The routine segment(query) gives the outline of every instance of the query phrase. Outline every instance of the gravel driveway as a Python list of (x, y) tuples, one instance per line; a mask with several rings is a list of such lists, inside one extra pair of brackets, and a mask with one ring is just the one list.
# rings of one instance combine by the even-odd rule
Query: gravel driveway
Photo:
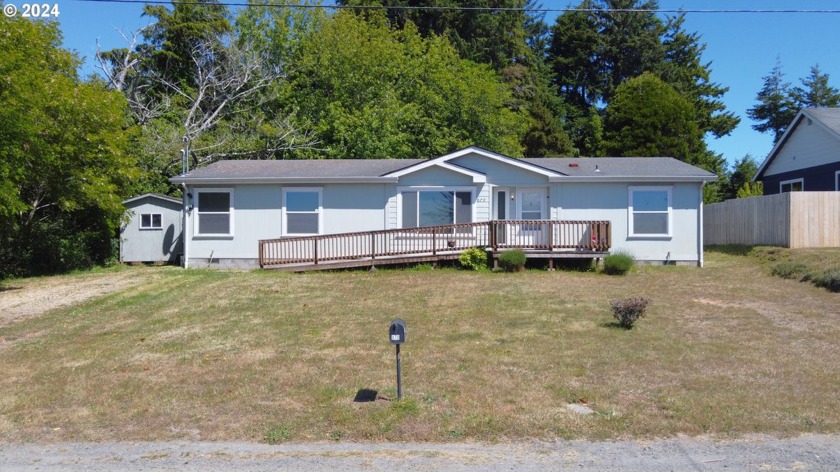
[(663, 471), (840, 471), (840, 436), (809, 435), (790, 439), (755, 437), (747, 440), (727, 441), (682, 438), (644, 442), (627, 441), (593, 442), (584, 441), (524, 442), (501, 444), (369, 444), (331, 443), (272, 445), (241, 443), (177, 442), (135, 443), (72, 443), (41, 445), (0, 444), (0, 471), (114, 471), (121, 470), (144, 471), (178, 470), (193, 471), (266, 471), (273, 470), (296, 471), (338, 471), (351, 470), (374, 471), (410, 470), (419, 471), (533, 471), (552, 470), (654, 472)]

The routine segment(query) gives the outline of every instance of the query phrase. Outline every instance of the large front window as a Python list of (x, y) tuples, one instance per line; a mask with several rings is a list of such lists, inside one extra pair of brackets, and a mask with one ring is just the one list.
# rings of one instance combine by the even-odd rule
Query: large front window
[(472, 193), (468, 191), (459, 191), (422, 190), (418, 191), (408, 191), (402, 193), (402, 228), (408, 228), (457, 224), (472, 222)]
[(671, 236), (671, 208), (671, 187), (630, 187), (630, 202), (629, 235), (642, 237), (649, 236)]
[(229, 236), (233, 234), (232, 213), (233, 215), (233, 191), (228, 189), (215, 189), (211, 190), (197, 190), (197, 204), (196, 235), (203, 236), (219, 236), (217, 235)]
[(290, 235), (305, 235), (320, 234), (321, 218), (321, 189), (317, 188), (305, 188), (295, 189), (291, 188), (284, 191), (285, 211), (285, 234)]

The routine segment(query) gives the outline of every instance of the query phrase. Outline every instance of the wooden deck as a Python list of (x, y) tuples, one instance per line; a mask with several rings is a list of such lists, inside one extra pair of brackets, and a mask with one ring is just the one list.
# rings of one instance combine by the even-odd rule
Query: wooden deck
[(462, 252), (472, 247), (486, 247), (494, 258), (502, 251), (515, 248), (523, 249), (530, 258), (548, 259), (552, 268), (554, 259), (571, 258), (600, 258), (607, 254), (611, 245), (611, 230), (609, 221), (513, 220), (496, 220), (487, 222), (312, 236), (283, 238), (259, 241), (259, 263), (262, 268), (298, 271), (321, 270), (441, 261), (457, 259)]

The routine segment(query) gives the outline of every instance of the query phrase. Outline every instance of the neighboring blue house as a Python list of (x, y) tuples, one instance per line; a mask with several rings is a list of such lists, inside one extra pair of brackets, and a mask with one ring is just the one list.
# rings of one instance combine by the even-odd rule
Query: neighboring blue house
[(800, 111), (760, 167), (754, 179), (763, 183), (764, 194), (768, 195), (794, 191), (840, 191), (840, 108), (807, 108)]
[[(702, 186), (716, 178), (714, 174), (671, 158), (549, 158), (515, 159), (472, 146), (437, 158), (398, 160), (298, 160), (220, 161), (170, 179), (184, 188), (185, 227), (184, 249), (186, 266), (257, 267), (263, 257), (260, 240), (292, 240), (315, 252), (346, 250), (319, 246), (324, 234), (383, 231), (391, 238), (377, 243), (372, 235), (356, 236), (375, 252), (387, 244), (392, 252), (399, 252), (417, 240), (437, 240), (442, 233), (422, 228), (440, 225), (454, 225), (440, 241), (443, 246), (486, 244), (491, 221), (530, 220), (503, 227), (505, 232), (493, 235), (494, 241), (514, 240), (550, 251), (581, 246), (605, 238), (590, 222), (607, 222), (611, 236), (610, 249), (627, 249), (641, 262), (703, 264)], [(560, 229), (534, 220), (569, 221), (581, 224), (579, 232), (559, 234)]]

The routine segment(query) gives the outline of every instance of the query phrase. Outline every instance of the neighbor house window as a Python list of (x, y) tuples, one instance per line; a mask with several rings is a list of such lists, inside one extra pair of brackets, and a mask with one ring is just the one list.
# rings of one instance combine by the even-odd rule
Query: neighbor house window
[(233, 236), (233, 189), (196, 190), (196, 212), (197, 216), (196, 221), (196, 235), (203, 236)]
[(162, 214), (141, 214), (140, 223), (140, 229), (162, 229)]
[(409, 228), (468, 223), (473, 222), (473, 215), (472, 192), (468, 191), (432, 190), (402, 191), (402, 228)]
[(804, 190), (804, 179), (800, 178), (800, 179), (789, 180), (780, 182), (780, 193), (795, 192)]
[(671, 236), (672, 218), (672, 191), (671, 187), (629, 187), (629, 236), (634, 237), (667, 237)]
[(835, 189), (836, 191), (840, 191), (840, 171), (837, 171), (835, 174)]
[(284, 227), (286, 235), (300, 235), (321, 234), (322, 193), (320, 188), (292, 188), (285, 189), (283, 193), (285, 205), (285, 222)]

